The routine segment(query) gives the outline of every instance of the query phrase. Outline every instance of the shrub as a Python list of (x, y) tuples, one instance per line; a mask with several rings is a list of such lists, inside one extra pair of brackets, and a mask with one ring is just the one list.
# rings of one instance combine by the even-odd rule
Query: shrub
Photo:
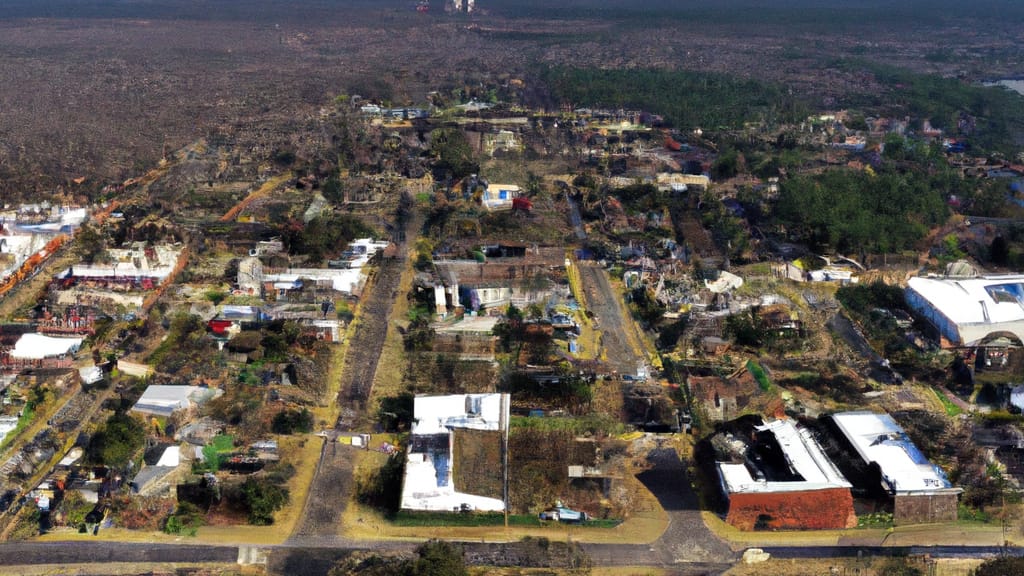
[(274, 523), (274, 513), (282, 508), (289, 501), (289, 491), (285, 488), (271, 483), (265, 479), (250, 477), (241, 485), (241, 500), (248, 513), (248, 523), (254, 525), (269, 525)]
[(304, 407), (301, 411), (287, 410), (278, 413), (274, 418), (272, 422), (272, 431), (277, 434), (307, 433), (311, 431), (314, 423), (312, 413)]

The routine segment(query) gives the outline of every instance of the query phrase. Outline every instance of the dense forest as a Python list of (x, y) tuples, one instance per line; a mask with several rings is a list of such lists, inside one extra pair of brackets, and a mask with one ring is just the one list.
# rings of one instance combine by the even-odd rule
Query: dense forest
[(786, 180), (781, 189), (776, 211), (777, 220), (786, 230), (790, 239), (805, 242), (818, 249), (843, 253), (885, 253), (911, 248), (933, 227), (943, 222), (949, 214), (945, 196), (956, 185), (956, 181), (916, 173), (904, 174), (892, 169), (885, 169), (878, 172), (835, 169), (817, 175), (799, 176)]
[(695, 127), (734, 128), (748, 122), (763, 122), (772, 123), (800, 121), (810, 113), (809, 107), (791, 95), (781, 86), (712, 73), (647, 69), (584, 69), (564, 67), (553, 67), (545, 70), (542, 77), (558, 100), (578, 107), (591, 106), (614, 108), (637, 108), (663, 115), (667, 122), (680, 129), (690, 129)]

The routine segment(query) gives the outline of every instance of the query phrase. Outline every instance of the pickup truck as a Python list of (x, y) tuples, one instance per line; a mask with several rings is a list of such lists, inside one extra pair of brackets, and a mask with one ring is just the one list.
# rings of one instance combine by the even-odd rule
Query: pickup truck
[(543, 511), (538, 516), (542, 520), (558, 521), (572, 523), (578, 523), (590, 520), (587, 512), (577, 511), (561, 505), (557, 505)]

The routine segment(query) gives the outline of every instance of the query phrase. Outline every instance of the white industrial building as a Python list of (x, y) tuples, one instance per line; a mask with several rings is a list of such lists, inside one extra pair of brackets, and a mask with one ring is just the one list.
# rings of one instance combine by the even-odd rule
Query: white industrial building
[(411, 432), (401, 502), (401, 509), (428, 511), (453, 511), (464, 507), (481, 511), (504, 511), (503, 499), (458, 492), (454, 484), (453, 470), (459, 463), (453, 462), (452, 433), (457, 429), (508, 432), (510, 396), (506, 394), (492, 393), (416, 397), (414, 403), (414, 422)]
[(916, 312), (931, 322), (940, 333), (944, 347), (989, 345), (1001, 339), (1019, 344), (1024, 341), (1024, 275), (1008, 275), (968, 277), (916, 277), (909, 279), (906, 291), (907, 302)]
[(894, 506), (894, 521), (898, 524), (956, 521), (957, 517), (960, 488), (953, 487), (941, 468), (929, 461), (890, 415), (874, 413), (869, 411), (855, 411), (834, 414), (831, 418), (842, 435), (863, 462), (870, 467), (878, 467), (882, 484), (893, 498)]

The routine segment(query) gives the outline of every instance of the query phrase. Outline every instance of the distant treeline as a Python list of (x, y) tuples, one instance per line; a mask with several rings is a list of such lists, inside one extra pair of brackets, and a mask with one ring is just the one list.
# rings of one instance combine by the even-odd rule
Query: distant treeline
[[(978, 0), (971, 2), (948, 0), (801, 0), (646, 0), (642, 2), (629, 0), (477, 0), (478, 10), (509, 18), (577, 19), (588, 18), (608, 19), (620, 25), (658, 23), (670, 19), (696, 26), (722, 26), (792, 31), (799, 30), (840, 31), (850, 29), (942, 24), (967, 20), (1005, 24), (1024, 20), (1024, 4), (1013, 0)], [(416, 0), (206, 0), (202, 2), (188, 2), (180, 0), (4, 0), (0, 18), (66, 18), (165, 19), (282, 22), (313, 19), (318, 22), (336, 20), (345, 21), (371, 14), (379, 18), (386, 13), (412, 12)], [(443, 13), (444, 0), (431, 0), (431, 13)]]
[(696, 127), (713, 128), (736, 128), (747, 122), (795, 122), (806, 118), (812, 109), (791, 95), (782, 86), (715, 73), (650, 69), (629, 69), (613, 70), (586, 68), (552, 67), (542, 72), (542, 79), (558, 101), (577, 107), (594, 107), (638, 109), (662, 115), (671, 126), (686, 130)]
[(477, 5), (507, 17), (581, 18), (606, 18), (621, 24), (632, 22), (656, 22), (671, 19), (684, 21), (693, 26), (752, 26), (767, 31), (815, 29), (821, 31), (835, 31), (862, 27), (876, 29), (880, 26), (898, 26), (902, 29), (916, 25), (931, 25), (969, 20), (1004, 24), (1024, 20), (1024, 3), (1008, 0), (981, 0), (974, 2), (947, 0), (820, 0), (693, 0), (684, 2), (677, 0), (562, 0), (558, 2), (547, 0), (478, 0)]
[(208, 0), (196, 2), (177, 0), (4, 0), (0, 9), (0, 19), (35, 18), (167, 19), (205, 21), (231, 21), (280, 23), (298, 21), (327, 21), (350, 22), (355, 15), (379, 15), (383, 11), (410, 11), (415, 2), (410, 0), (234, 0)]

